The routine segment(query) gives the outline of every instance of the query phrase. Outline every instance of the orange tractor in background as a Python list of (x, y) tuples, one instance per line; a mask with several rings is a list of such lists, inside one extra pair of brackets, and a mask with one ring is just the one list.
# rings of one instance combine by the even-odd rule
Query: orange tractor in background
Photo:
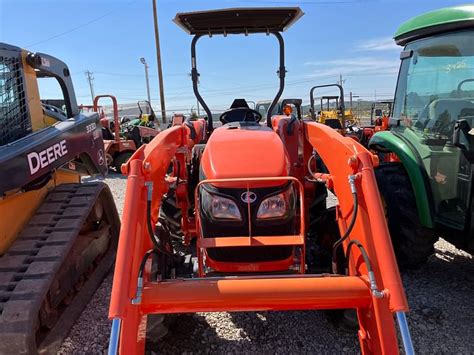
[[(116, 97), (112, 95), (99, 95), (94, 98), (93, 111), (100, 113), (102, 112), (101, 117), (102, 131), (104, 142), (106, 159), (108, 167), (115, 167), (116, 171), (120, 172), (121, 165), (125, 163), (140, 146), (151, 141), (159, 132), (159, 128), (154, 128), (143, 126), (134, 125), (129, 122), (121, 122), (119, 118), (118, 109), (118, 105)], [(113, 115), (113, 125), (107, 118), (102, 107), (98, 105), (99, 99), (108, 98), (112, 101)], [(140, 118), (144, 115), (139, 102)], [(146, 119), (148, 120), (150, 115), (146, 113)]]
[(384, 131), (389, 130), (389, 123), (390, 117), (392, 112), (393, 100), (388, 100), (386, 101), (377, 101), (372, 103), (371, 110), (371, 116), (370, 120), (371, 124), (374, 128), (375, 132)]
[[(108, 354), (139, 354), (145, 352), (147, 320), (150, 315), (159, 314), (197, 312), (323, 309), (356, 309), (359, 327), (358, 334), (362, 353), (389, 354), (398, 353), (399, 349), (393, 314), (397, 317), (406, 353), (413, 353), (405, 312), (408, 307), (386, 224), (373, 169), (378, 163), (377, 158), (352, 138), (344, 137), (328, 126), (300, 118), (295, 120), (287, 115), (271, 115), (283, 92), (285, 83), (284, 42), (281, 32), (295, 23), (304, 13), (297, 7), (281, 8), (249, 8), (206, 11), (177, 14), (174, 21), (194, 38), (191, 45), (193, 90), (208, 118), (191, 121), (176, 120), (173, 126), (159, 133), (149, 144), (141, 146), (121, 169), (128, 178), (109, 315), (113, 321)], [(266, 125), (261, 125), (262, 115), (243, 103), (223, 112), (220, 117), (222, 126), (214, 129), (211, 111), (199, 92), (195, 43), (205, 35), (258, 34), (274, 35), (280, 45), (279, 88), (265, 118)], [(340, 200), (338, 207), (326, 208), (327, 188)], [(330, 254), (323, 272), (317, 271), (321, 256), (316, 245)]]

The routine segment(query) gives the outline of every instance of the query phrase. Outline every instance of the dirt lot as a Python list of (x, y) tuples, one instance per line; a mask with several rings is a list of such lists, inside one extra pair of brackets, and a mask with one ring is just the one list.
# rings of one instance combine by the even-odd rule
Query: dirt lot
[[(358, 353), (359, 349), (356, 335), (339, 331), (329, 324), (323, 312), (315, 311), (299, 311), (301, 312), (215, 313), (201, 313), (193, 315), (181, 315), (174, 318), (168, 335), (155, 345), (153, 352), (174, 354), (207, 353)], [(418, 270), (405, 273), (402, 276), (411, 310), (408, 319), (415, 348), (418, 353), (441, 353), (464, 354), (474, 353), (474, 314), (472, 305), (474, 293), (474, 261), (472, 256), (457, 249), (441, 239), (436, 245), (436, 252), (425, 266)], [(110, 325), (107, 315), (112, 279), (110, 274), (97, 291), (95, 296), (76, 323), (63, 344), (60, 353), (67, 354), (104, 353), (107, 349)], [(106, 181), (112, 189), (120, 214), (123, 206), (126, 179), (118, 175), (111, 175)]]

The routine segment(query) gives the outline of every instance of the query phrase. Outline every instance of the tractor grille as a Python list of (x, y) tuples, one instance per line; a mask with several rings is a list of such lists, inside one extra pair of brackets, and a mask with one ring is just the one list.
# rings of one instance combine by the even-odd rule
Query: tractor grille
[(21, 58), (0, 56), (0, 146), (6, 145), (27, 135), (32, 131), (31, 122), (29, 118), (28, 110), (26, 102), (24, 86), (21, 63)]

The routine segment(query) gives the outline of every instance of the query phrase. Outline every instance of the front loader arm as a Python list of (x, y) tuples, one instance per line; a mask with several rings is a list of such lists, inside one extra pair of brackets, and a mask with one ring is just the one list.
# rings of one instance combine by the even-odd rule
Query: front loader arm
[[(194, 140), (190, 140), (191, 130), (183, 125), (173, 127), (160, 132), (150, 143), (139, 148), (133, 155), (127, 163), (122, 166), (122, 173), (128, 176), (120, 236), (113, 284), (111, 304), (109, 314), (110, 318), (123, 317), (128, 313), (128, 305), (136, 290), (136, 285), (130, 282), (137, 279), (138, 266), (142, 257), (152, 245), (146, 230), (146, 202), (149, 198), (146, 183), (155, 182), (152, 189), (152, 203), (151, 216), (154, 224), (157, 220), (162, 196), (166, 191), (165, 175), (177, 150), (184, 147), (190, 147), (201, 139), (203, 135), (197, 135)], [(203, 130), (198, 121), (193, 123), (199, 129), (199, 133)]]
[[(304, 144), (309, 145), (316, 151), (329, 171), (329, 180), (339, 201), (338, 212), (339, 227), (342, 236), (346, 230), (354, 211), (351, 186), (349, 182), (349, 178), (355, 178), (355, 186), (359, 207), (353, 230), (344, 244), (346, 252), (350, 241), (357, 240), (366, 249), (380, 293), (372, 292), (373, 298), (372, 310), (366, 311), (359, 309), (358, 314), (360, 327), (359, 338), (363, 352), (381, 352), (394, 346), (390, 342), (397, 338), (392, 316), (388, 309), (404, 319), (404, 312), (408, 310), (407, 302), (399, 273), (376, 182), (373, 166), (378, 163), (377, 158), (358, 143), (350, 138), (342, 136), (328, 126), (312, 122), (304, 122)], [(360, 251), (353, 248), (349, 264), (349, 275), (368, 275), (368, 270)], [(378, 341), (367, 341), (367, 334), (378, 338)], [(375, 312), (375, 317), (368, 315)]]
[[(354, 248), (350, 260), (349, 275), (263, 275), (231, 277), (207, 277), (149, 280), (145, 272), (145, 277), (138, 277), (141, 265), (152, 245), (147, 226), (146, 206), (150, 201), (152, 206), (151, 219), (156, 222), (163, 194), (167, 192), (166, 173), (172, 161), (182, 154), (189, 157), (193, 144), (201, 141), (200, 133), (191, 138), (191, 130), (185, 125), (176, 126), (159, 133), (150, 144), (140, 148), (122, 169), (128, 176), (122, 227), (120, 235), (109, 316), (113, 321), (109, 353), (134, 354), (144, 353), (145, 347), (146, 315), (153, 314), (185, 312), (240, 311), (351, 308), (357, 310), (360, 327), (358, 334), (362, 353), (391, 354), (399, 352), (392, 312), (404, 315), (407, 305), (386, 225), (372, 167), (377, 160), (370, 153), (352, 139), (343, 137), (325, 125), (305, 121), (303, 127), (305, 151), (315, 149), (329, 170), (329, 174), (324, 174), (339, 199), (339, 225), (342, 232), (347, 228), (353, 207), (351, 203), (352, 191), (348, 181), (349, 177), (355, 178), (359, 209), (353, 231), (345, 242), (344, 247), (356, 239), (367, 249), (368, 258), (363, 259), (359, 250)], [(372, 264), (374, 278), (368, 272), (366, 264)], [(194, 121), (196, 131), (204, 126)]]
[(305, 143), (310, 144), (317, 152), (328, 169), (330, 174), (334, 190), (339, 200), (339, 208), (343, 226), (347, 225), (352, 212), (352, 194), (348, 179), (350, 175), (357, 175), (358, 196), (361, 206), (352, 235), (360, 240), (366, 247), (373, 261), (376, 276), (380, 279), (380, 285), (390, 289), (390, 307), (392, 311), (407, 311), (407, 303), (399, 273), (383, 211), (373, 169), (374, 165), (378, 164), (377, 158), (354, 140), (340, 135), (328, 126), (311, 122), (305, 122)]

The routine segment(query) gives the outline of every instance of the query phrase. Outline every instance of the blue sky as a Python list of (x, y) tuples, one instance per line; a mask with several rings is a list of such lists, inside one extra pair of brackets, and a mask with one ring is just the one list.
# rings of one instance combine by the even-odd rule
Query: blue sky
[[(394, 45), (391, 37), (401, 23), (409, 18), (433, 9), (465, 3), (465, 1), (435, 0), (407, 1), (364, 0), (240, 1), (157, 0), (167, 110), (173, 111), (188, 111), (195, 103), (190, 80), (190, 37), (171, 21), (177, 12), (232, 7), (271, 6), (300, 6), (306, 14), (284, 34), (286, 46), (287, 85), (283, 97), (301, 97), (307, 102), (310, 86), (337, 82), (341, 73), (346, 91), (365, 99), (373, 99), (376, 91), (378, 98), (387, 98), (393, 95), (398, 67), (400, 48)], [(0, 41), (56, 56), (67, 63), (72, 74), (79, 103), (90, 103), (89, 89), (84, 72), (89, 69), (94, 75), (95, 94), (114, 93), (122, 104), (146, 99), (144, 69), (138, 58), (145, 57), (150, 65), (150, 77), (153, 106), (159, 105), (158, 86), (151, 0), (0, 0)], [(272, 98), (277, 90), (278, 80), (276, 74), (278, 63), (277, 41), (273, 38), (262, 35), (253, 35), (247, 38), (239, 36), (204, 38), (198, 44), (198, 67), (201, 74), (200, 88), (211, 109), (225, 109), (236, 96), (255, 101)], [(47, 85), (41, 88), (45, 96), (56, 96), (54, 87)]]

